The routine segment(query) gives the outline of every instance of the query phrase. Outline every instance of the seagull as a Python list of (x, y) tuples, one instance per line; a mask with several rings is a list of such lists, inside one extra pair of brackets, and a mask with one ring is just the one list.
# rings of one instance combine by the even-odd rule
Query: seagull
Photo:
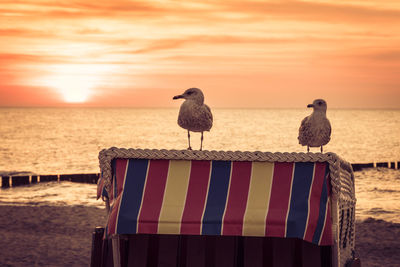
[(323, 145), (326, 145), (330, 140), (331, 130), (331, 126), (329, 121), (326, 116), (327, 104), (325, 100), (321, 99), (315, 99), (312, 104), (307, 105), (308, 108), (313, 108), (312, 114), (306, 117), (302, 120), (301, 125), (299, 129), (299, 134), (298, 139), (300, 144), (307, 147), (307, 152), (309, 152), (309, 147), (321, 147), (321, 154), (323, 151)]
[(204, 131), (208, 131), (211, 129), (213, 122), (213, 117), (210, 109), (204, 102), (204, 96), (201, 90), (197, 88), (188, 88), (183, 94), (179, 95), (173, 97), (174, 100), (182, 98), (185, 99), (180, 108), (178, 119), (178, 125), (188, 131), (188, 141), (189, 145), (188, 150), (192, 149), (190, 145), (190, 131), (195, 132), (201, 132), (201, 143), (200, 150), (202, 150), (203, 134)]

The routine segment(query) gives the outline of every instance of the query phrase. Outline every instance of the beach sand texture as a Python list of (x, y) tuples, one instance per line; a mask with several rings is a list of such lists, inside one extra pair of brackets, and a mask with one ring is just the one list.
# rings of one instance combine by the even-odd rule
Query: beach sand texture
[(106, 216), (106, 210), (92, 207), (72, 206), (0, 206), (0, 248), (0, 266), (83, 266), (89, 266), (90, 263), (92, 231), (96, 225), (105, 225)]
[[(0, 266), (86, 266), (90, 265), (91, 241), (91, 234), (95, 226), (105, 224), (105, 210), (93, 207), (75, 206), (16, 206), (0, 205), (0, 212), (0, 254)], [(356, 225), (356, 244), (357, 256), (362, 259), (362, 267), (383, 266), (399, 266), (400, 258), (400, 224), (386, 222), (381, 220), (368, 219), (362, 222), (358, 221)]]

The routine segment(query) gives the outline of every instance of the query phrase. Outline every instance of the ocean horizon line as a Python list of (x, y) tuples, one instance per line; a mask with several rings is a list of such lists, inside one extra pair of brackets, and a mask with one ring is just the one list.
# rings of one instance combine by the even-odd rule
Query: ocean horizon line
[[(143, 107), (137, 106), (105, 106), (67, 105), (62, 105), (60, 106), (0, 106), (0, 109), (123, 109), (150, 110), (179, 109), (179, 105), (175, 106), (156, 107), (152, 107), (144, 106)], [(307, 109), (306, 104), (305, 106), (293, 107), (212, 107), (213, 109), (220, 110), (292, 110)], [(400, 111), (400, 108), (396, 107), (335, 107), (330, 107), (329, 110), (341, 110), (374, 111), (378, 111), (382, 110), (387, 111)]]

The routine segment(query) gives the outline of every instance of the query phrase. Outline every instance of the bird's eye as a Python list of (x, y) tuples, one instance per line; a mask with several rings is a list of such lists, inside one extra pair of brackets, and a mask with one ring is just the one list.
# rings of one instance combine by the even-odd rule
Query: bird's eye
[(321, 105), (322, 105), (322, 102), (319, 102), (316, 104)]
[(193, 94), (193, 91), (190, 91), (186, 93), (189, 95)]

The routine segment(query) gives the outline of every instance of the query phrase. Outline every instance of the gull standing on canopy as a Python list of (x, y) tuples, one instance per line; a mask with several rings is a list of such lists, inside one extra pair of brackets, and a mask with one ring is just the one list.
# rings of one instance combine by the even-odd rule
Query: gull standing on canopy
[(308, 108), (313, 108), (312, 114), (306, 117), (302, 120), (301, 125), (299, 129), (299, 134), (298, 139), (300, 144), (307, 147), (307, 152), (309, 152), (309, 147), (321, 147), (321, 154), (323, 151), (323, 145), (325, 145), (330, 141), (331, 131), (331, 126), (329, 121), (326, 116), (327, 104), (325, 100), (321, 99), (315, 99), (312, 104), (307, 105)]
[(204, 96), (201, 90), (197, 88), (189, 88), (181, 95), (174, 96), (173, 100), (182, 98), (185, 99), (180, 108), (178, 119), (178, 125), (188, 131), (188, 141), (189, 145), (188, 149), (191, 150), (190, 141), (190, 131), (195, 132), (201, 132), (201, 143), (200, 150), (202, 150), (203, 134), (204, 131), (208, 131), (211, 129), (213, 122), (213, 117), (210, 109), (204, 102)]

